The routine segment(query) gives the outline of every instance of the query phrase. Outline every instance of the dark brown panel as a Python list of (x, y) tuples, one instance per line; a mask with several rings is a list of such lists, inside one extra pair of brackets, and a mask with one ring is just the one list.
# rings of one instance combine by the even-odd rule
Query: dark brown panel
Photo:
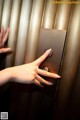
[(37, 54), (37, 58), (43, 54), (47, 49), (51, 48), (53, 51), (52, 56), (47, 58), (44, 63), (40, 66), (42, 69), (47, 69), (45, 67), (49, 68), (48, 69), (48, 71), (52, 72), (57, 73), (59, 72), (59, 68), (61, 60), (63, 49), (65, 40), (66, 32), (67, 31), (63, 31), (51, 29), (41, 29), (38, 43)]

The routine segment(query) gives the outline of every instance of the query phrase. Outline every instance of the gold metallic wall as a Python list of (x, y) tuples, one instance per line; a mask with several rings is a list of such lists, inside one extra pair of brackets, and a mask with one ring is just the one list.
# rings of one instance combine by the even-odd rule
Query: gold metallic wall
[(12, 54), (8, 56), (7, 55), (6, 62), (6, 66), (12, 66), (14, 62), (14, 58), (16, 50), (16, 46), (18, 34), (19, 23), (20, 19), (20, 14), (21, 8), (22, 0), (16, 0), (18, 1), (14, 0), (13, 0), (11, 14), (11, 15), (10, 19), (11, 17), (10, 22), (10, 33), (8, 42), (8, 46), (11, 47), (14, 52), (12, 53), (14, 54)]
[(4, 26), (5, 29), (9, 26), (10, 22), (11, 11), (12, 5), (12, 0), (4, 0), (4, 2), (5, 3), (1, 4), (3, 8), (2, 15), (1, 26)]
[[(23, 0), (22, 5), (21, 13), (19, 25), (18, 36), (18, 38), (16, 50), (15, 61), (15, 65), (18, 65), (23, 63), (24, 62), (25, 54), (26, 47), (27, 43), (28, 33), (30, 20), (32, 7), (33, 0)], [(21, 53), (20, 51), (21, 49)]]
[[(62, 67), (60, 71), (61, 71), (61, 79), (59, 83), (58, 84), (58, 88), (56, 97), (55, 114), (55, 120), (57, 120), (60, 116), (62, 120), (64, 119), (63, 113), (66, 111), (66, 107), (69, 101), (69, 99), (72, 89), (74, 86), (74, 80), (76, 72), (78, 65), (79, 58), (80, 52), (79, 53), (80, 47), (80, 1), (78, 0), (76, 0), (76, 3), (69, 3), (73, 0), (57, 0), (60, 3), (56, 3), (56, 0), (10, 0), (0, 0), (0, 26), (4, 26), (5, 30), (9, 25), (10, 29), (10, 33), (8, 41), (8, 46), (11, 47), (14, 52), (12, 55), (8, 55), (6, 58), (6, 67), (9, 67), (15, 65), (19, 65), (21, 64), (30, 62), (34, 60), (35, 58), (37, 42), (38, 42), (39, 31), (41, 27), (48, 29), (52, 29), (65, 30), (67, 31), (66, 44), (65, 42), (64, 52), (62, 60)], [(56, 115), (59, 114), (59, 116)], [(67, 3), (62, 3), (65, 2)], [(59, 113), (60, 111), (60, 115)]]
[(71, 14), (68, 28), (67, 33), (66, 43), (65, 48), (63, 60), (62, 72), (61, 73), (62, 78), (60, 82), (59, 81), (59, 85), (57, 97), (57, 104), (58, 108), (56, 109), (56, 113), (60, 115), (61, 116), (55, 116), (59, 118), (61, 117), (62, 120), (66, 119), (64, 118), (65, 112), (67, 108), (67, 105), (69, 101), (70, 96), (74, 86), (74, 80), (76, 80), (75, 76), (78, 65), (80, 53), (79, 49), (80, 51), (80, 14), (79, 12), (80, 8), (80, 4), (76, 4), (72, 6), (72, 12)]

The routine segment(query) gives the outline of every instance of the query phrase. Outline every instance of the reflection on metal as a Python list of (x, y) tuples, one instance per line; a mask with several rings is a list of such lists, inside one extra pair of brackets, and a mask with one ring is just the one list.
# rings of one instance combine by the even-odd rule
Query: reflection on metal
[(18, 26), (20, 15), (21, 1), (23, 0), (13, 0), (12, 10), (11, 14), (10, 27), (10, 33), (8, 43), (8, 45), (11, 49), (12, 47), (13, 53), (13, 54), (7, 56), (6, 61), (6, 67), (12, 66), (14, 61), (14, 57), (16, 45), (17, 40)]
[[(65, 41), (66, 33), (66, 31), (65, 30), (61, 30), (49, 29), (44, 29), (44, 28), (40, 30), (39, 39), (37, 47), (37, 53), (36, 58), (40, 57), (47, 49), (52, 48), (52, 53), (54, 54), (50, 56), (52, 57), (48, 56), (48, 57), (45, 61), (45, 62), (41, 64), (40, 68), (42, 68), (46, 66), (47, 67), (50, 69), (50, 72), (58, 74), (61, 60), (63, 49)], [(46, 79), (47, 81), (47, 78)]]
[(34, 0), (33, 3), (32, 11), (30, 23), (28, 37), (27, 47), (26, 52), (25, 62), (30, 62), (34, 60), (35, 59), (36, 49), (38, 39), (39, 33), (41, 22), (42, 16), (44, 5), (44, 0), (39, 0), (41, 1), (37, 0)]
[[(57, 11), (55, 21), (54, 28), (56, 29), (63, 30), (63, 29), (67, 30), (69, 20), (70, 16), (71, 8), (71, 4), (59, 4), (57, 8)], [(66, 2), (70, 1), (69, 2), (72, 0), (66, 0)], [(62, 0), (60, 1), (65, 1), (63, 0)]]
[(18, 38), (17, 46), (16, 50), (15, 65), (18, 65), (23, 63), (24, 61), (25, 52), (27, 41), (28, 31), (30, 18), (32, 5), (32, 0), (23, 0), (21, 14), (19, 27)]
[(0, 0), (0, 29), (1, 27), (1, 21), (2, 17), (3, 5), (4, 0)]
[[(50, 3), (50, 0), (47, 0), (45, 7), (45, 9), (43, 21), (43, 27), (46, 28), (52, 28), (54, 24), (55, 17), (56, 13), (57, 4)], [(52, 0), (53, 3), (55, 0)]]
[(59, 115), (62, 115), (62, 117), (64, 113), (62, 113), (66, 110), (64, 110), (65, 108), (63, 107), (66, 107), (70, 94), (73, 86), (73, 79), (74, 79), (77, 67), (80, 53), (80, 11), (79, 13), (80, 9), (80, 5), (76, 4), (75, 5), (73, 8), (72, 16), (71, 19), (68, 33), (67, 38), (65, 51), (63, 64), (62, 71), (62, 80), (60, 82), (58, 92), (57, 100), (58, 102), (57, 101), (58, 109), (56, 111), (57, 114), (60, 114), (57, 116), (60, 117)]
[(1, 26), (5, 26), (4, 27), (5, 30), (9, 25), (11, 12), (12, 2), (12, 0), (4, 0), (4, 4), (3, 9), (2, 19)]

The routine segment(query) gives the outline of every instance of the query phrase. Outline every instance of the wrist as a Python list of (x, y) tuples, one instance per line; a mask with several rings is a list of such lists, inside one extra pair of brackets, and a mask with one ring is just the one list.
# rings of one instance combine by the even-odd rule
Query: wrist
[(0, 71), (0, 86), (8, 82), (12, 79), (12, 75), (11, 68), (7, 68), (5, 69)]
[(10, 81), (11, 81), (13, 77), (13, 74), (11, 68), (7, 68), (5, 69), (7, 80)]
[(9, 81), (15, 82), (16, 77), (15, 76), (15, 69), (14, 68), (16, 67), (11, 67), (9, 68), (5, 68), (7, 69), (8, 77)]

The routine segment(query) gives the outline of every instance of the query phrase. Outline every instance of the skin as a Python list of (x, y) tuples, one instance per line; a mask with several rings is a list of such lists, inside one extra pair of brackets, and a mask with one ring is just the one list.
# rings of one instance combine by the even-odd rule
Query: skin
[[(53, 78), (60, 78), (60, 76), (54, 73), (51, 73), (40, 69), (39, 67), (42, 62), (47, 58), (51, 51), (51, 49), (48, 49), (43, 55), (33, 62), (27, 64), (19, 65), (21, 66), (16, 66), (8, 68), (5, 69), (0, 71), (0, 85), (2, 85), (6, 83), (7, 82), (11, 81), (20, 83), (29, 84), (34, 84), (38, 86), (43, 87), (42, 83), (43, 84), (48, 85), (53, 85), (53, 83), (47, 81), (40, 76), (45, 76)], [(5, 34), (4, 32), (4, 28), (2, 28), (0, 34), (0, 53), (11, 52), (11, 48), (4, 48), (4, 45), (8, 37), (9, 33), (10, 29), (9, 31), (9, 27), (6, 32)]]
[(12, 52), (11, 48), (6, 47), (8, 48), (4, 48), (4, 45), (7, 40), (7, 39), (9, 35), (10, 29), (8, 27), (5, 33), (3, 26), (1, 29), (0, 36), (0, 54), (3, 53)]

